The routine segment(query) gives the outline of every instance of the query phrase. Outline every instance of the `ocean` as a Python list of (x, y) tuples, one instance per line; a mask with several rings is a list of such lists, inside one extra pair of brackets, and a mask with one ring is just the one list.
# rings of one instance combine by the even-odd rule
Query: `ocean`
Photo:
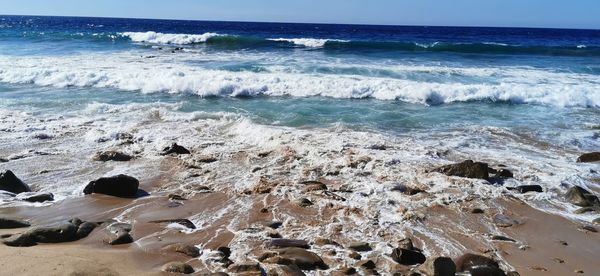
[[(173, 181), (160, 187), (145, 187), (152, 197), (168, 191), (198, 195), (192, 187), (202, 184), (228, 195), (230, 205), (208, 217), (199, 211), (188, 218), (202, 229), (238, 211), (258, 206), (246, 198), (236, 198), (257, 183), (291, 183), (327, 178), (346, 192), (343, 206), (363, 209), (366, 218), (354, 219), (345, 237), (357, 239), (369, 237), (384, 249), (387, 241), (378, 236), (379, 231), (411, 231), (437, 241), (424, 251), (456, 255), (466, 248), (443, 231), (405, 222), (407, 215), (397, 216), (398, 202), (414, 217), (424, 208), (434, 205), (457, 206), (475, 199), (504, 198), (508, 186), (541, 185), (543, 193), (513, 195), (541, 211), (589, 223), (597, 217), (590, 213), (574, 213), (577, 207), (567, 204), (563, 195), (573, 185), (600, 192), (600, 172), (596, 164), (575, 163), (580, 154), (600, 150), (600, 30), (303, 24), (66, 17), (0, 16), (0, 162), (0, 169), (11, 169), (37, 191), (52, 192), (57, 201), (83, 197), (82, 189), (92, 178), (123, 173), (137, 176), (142, 183), (150, 183), (168, 172)], [(516, 176), (498, 183), (467, 184), (429, 171), (434, 167), (469, 159), (485, 162), (496, 168), (509, 168)], [(187, 169), (172, 173), (160, 151), (174, 141), (210, 158), (182, 157)], [(135, 161), (127, 163), (99, 163), (91, 160), (98, 151), (118, 149), (132, 155)], [(391, 191), (398, 183), (427, 190), (426, 196), (411, 199)], [(246, 248), (242, 238), (254, 237), (231, 222), (227, 231), (237, 231), (231, 248)], [(295, 238), (308, 238), (329, 230), (307, 227), (288, 232)], [(49, 203), (28, 203), (0, 196), (0, 206), (45, 206)], [(302, 192), (281, 184), (271, 193), (287, 197), (302, 196)], [(324, 209), (328, 199), (311, 199)], [(124, 211), (116, 220), (127, 221), (129, 213)]]

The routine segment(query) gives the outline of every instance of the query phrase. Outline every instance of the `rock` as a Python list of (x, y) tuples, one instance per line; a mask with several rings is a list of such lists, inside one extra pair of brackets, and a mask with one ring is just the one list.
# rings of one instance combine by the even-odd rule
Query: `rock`
[(174, 223), (179, 224), (190, 229), (196, 229), (196, 226), (190, 220), (186, 219), (165, 219), (167, 220), (162, 220), (150, 221), (150, 223), (165, 223), (169, 224)]
[(187, 149), (186, 148), (181, 146), (176, 143), (174, 143), (168, 147), (164, 148), (162, 154), (163, 155), (175, 154), (180, 155), (188, 155), (192, 153)]
[(200, 256), (200, 252), (198, 248), (194, 246), (180, 243), (181, 244), (175, 244), (165, 247), (165, 250), (173, 251), (176, 252), (181, 253), (193, 258), (196, 258)]
[(301, 248), (287, 248), (278, 250), (278, 256), (272, 257), (264, 261), (268, 263), (273, 263), (285, 265), (295, 265), (304, 270), (327, 269), (329, 268), (324, 262), (318, 255), (314, 253)]
[(236, 264), (232, 265), (228, 268), (230, 272), (235, 273), (241, 274), (244, 273), (260, 273), (257, 275), (261, 275), (260, 274), (261, 269), (259, 264), (257, 263), (243, 263), (241, 264)]
[(55, 196), (51, 193), (44, 193), (28, 192), (24, 192), (19, 194), (16, 197), (16, 199), (25, 201), (30, 202), (40, 202), (53, 201)]
[(514, 239), (499, 235), (495, 235), (490, 238), (494, 241), (501, 241), (512, 242), (516, 242), (516, 240), (514, 240)]
[(189, 274), (190, 274), (194, 273), (194, 269), (189, 265), (181, 262), (171, 262), (166, 264), (162, 266), (162, 271), (170, 273)]
[(31, 190), (29, 186), (23, 182), (17, 177), (16, 177), (12, 171), (8, 170), (7, 171), (1, 172), (0, 175), (0, 190), (7, 191), (12, 193), (19, 194), (25, 192), (31, 192)]
[(405, 239), (400, 240), (398, 244), (398, 248), (409, 250), (414, 250), (418, 251), (420, 250), (416, 250), (413, 244), (412, 239), (408, 238), (403, 238)]
[(303, 190), (304, 193), (308, 193), (309, 192), (326, 190), (328, 189), (326, 185), (322, 183), (315, 183), (317, 184), (312, 184), (306, 185), (304, 189)]
[(489, 179), (489, 169), (488, 164), (479, 162), (474, 162), (471, 160), (467, 160), (461, 163), (460, 163), (443, 166), (433, 170), (433, 172), (437, 172), (442, 173), (449, 176), (453, 176), (469, 178), (480, 179)]
[(371, 260), (363, 260), (356, 263), (356, 266), (360, 267), (364, 269), (375, 269), (376, 267), (376, 263)]
[(414, 250), (410, 250), (399, 248), (395, 248), (397, 249), (394, 249), (391, 255), (392, 259), (397, 262), (404, 265), (410, 265), (421, 264), (425, 262), (426, 261), (426, 257), (420, 252)]
[(307, 241), (303, 240), (285, 239), (272, 239), (272, 240), (268, 242), (267, 247), (270, 248), (284, 248), (293, 247), (309, 249), (310, 247)]
[(596, 224), (600, 224), (600, 218), (597, 218), (593, 220), (592, 223)]
[(108, 244), (113, 245), (119, 245), (133, 243), (134, 241), (133, 237), (131, 236), (129, 232), (121, 231), (119, 231), (112, 237), (108, 240)]
[(595, 233), (599, 232), (598, 231), (598, 230), (592, 226), (586, 225), (582, 225), (584, 226), (580, 226), (579, 229), (583, 231)]
[(484, 256), (468, 253), (467, 253), (459, 257), (456, 261), (456, 267), (458, 272), (468, 272), (477, 267), (484, 267), (499, 268), (498, 263), (494, 260), (490, 258)]
[(355, 268), (349, 267), (343, 267), (338, 270), (337, 275), (353, 275), (357, 274), (357, 270)]
[(27, 231), (22, 235), (28, 235), (34, 238), (34, 240), (40, 243), (60, 243), (74, 241), (76, 240), (76, 235), (78, 228), (77, 226), (71, 223), (63, 223), (56, 226), (49, 226), (35, 227)]
[(308, 207), (313, 205), (313, 204), (309, 199), (305, 198), (301, 198), (297, 200), (297, 204), (302, 207)]
[(496, 172), (495, 177), (500, 178), (512, 178), (514, 177), (513, 173), (509, 170), (505, 169), (501, 169)]
[(111, 224), (106, 228), (109, 232), (113, 233), (122, 232), (120, 231), (127, 232), (131, 232), (132, 230), (132, 225), (128, 223), (122, 223), (116, 222)]
[(600, 161), (600, 152), (593, 152), (591, 153), (587, 153), (580, 156), (577, 160), (578, 163), (587, 163), (596, 162)]
[(356, 260), (360, 260), (362, 259), (362, 255), (355, 251), (352, 251), (349, 255), (349, 257)]
[(600, 202), (597, 196), (594, 195), (585, 189), (578, 186), (573, 186), (566, 193), (565, 197), (568, 202), (581, 207), (585, 207), (600, 206)]
[(30, 225), (28, 222), (16, 219), (5, 217), (0, 217), (0, 229), (12, 229), (29, 227)]
[(483, 214), (486, 212), (483, 209), (479, 208), (473, 208), (471, 211), (472, 214)]
[(449, 258), (445, 257), (430, 257), (424, 264), (420, 266), (420, 271), (424, 274), (430, 276), (451, 276), (455, 275), (456, 271), (456, 266), (453, 260)]
[(412, 196), (424, 192), (423, 190), (411, 187), (402, 184), (398, 184), (393, 187), (392, 187), (391, 191), (399, 192), (409, 196)]
[(106, 151), (102, 152), (98, 152), (93, 158), (94, 161), (99, 161), (104, 162), (111, 161), (124, 162), (129, 161), (134, 158), (133, 157), (124, 153), (116, 151)]
[(75, 234), (75, 236), (77, 240), (82, 239), (88, 236), (98, 225), (98, 224), (91, 222), (84, 222), (79, 225), (77, 230)]
[(498, 226), (499, 227), (510, 227), (518, 224), (518, 221), (515, 220), (505, 215), (501, 214), (497, 214), (492, 217), (494, 224)]
[(322, 238), (318, 238), (314, 240), (314, 244), (320, 246), (330, 245), (337, 246), (341, 246), (335, 241), (330, 239)]
[(186, 198), (181, 195), (175, 194), (169, 194), (168, 197), (169, 200), (176, 200), (183, 201), (187, 200)]
[(272, 229), (276, 229), (280, 228), (283, 224), (282, 222), (278, 221), (264, 221), (260, 223), (264, 226)]
[(597, 211), (596, 208), (588, 207), (583, 207), (574, 211), (575, 214), (582, 214), (586, 213), (593, 212)]
[(361, 252), (366, 251), (370, 251), (372, 250), (371, 246), (367, 243), (363, 242), (352, 242), (354, 243), (350, 243), (347, 247), (352, 250)]
[(37, 245), (35, 238), (29, 235), (19, 234), (10, 237), (4, 240), (3, 242), (6, 246), (17, 247), (29, 247)]
[(84, 192), (86, 195), (95, 193), (108, 195), (117, 197), (128, 198), (135, 198), (138, 192), (139, 182), (136, 178), (129, 176), (121, 174), (116, 176), (100, 178), (96, 180), (91, 182), (85, 187)]
[(478, 267), (474, 267), (469, 270), (471, 276), (505, 276), (506, 274), (501, 269), (497, 267), (484, 266), (480, 266)]
[(521, 185), (523, 186), (511, 187), (507, 187), (508, 190), (511, 190), (516, 191), (523, 194), (524, 193), (533, 192), (537, 192), (539, 193), (544, 191), (540, 185)]

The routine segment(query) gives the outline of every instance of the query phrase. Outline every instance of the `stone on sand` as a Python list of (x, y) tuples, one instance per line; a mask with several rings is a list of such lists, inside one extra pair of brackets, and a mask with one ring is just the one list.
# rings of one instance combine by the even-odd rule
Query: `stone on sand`
[(578, 163), (587, 163), (596, 162), (600, 161), (600, 152), (592, 152), (590, 153), (586, 153), (580, 156), (577, 160)]
[(410, 265), (421, 264), (425, 262), (426, 261), (426, 257), (420, 252), (414, 250), (410, 250), (399, 248), (395, 248), (397, 249), (394, 249), (391, 255), (392, 259), (398, 263), (405, 265)]
[(103, 177), (96, 180), (92, 181), (85, 187), (84, 192), (86, 195), (95, 193), (99, 194), (103, 194), (112, 196), (126, 198), (135, 198), (138, 192), (139, 182), (136, 178), (121, 174), (116, 176), (108, 177)]
[(12, 229), (29, 227), (31, 225), (27, 222), (22, 220), (6, 217), (0, 217), (0, 229)]
[(467, 160), (460, 163), (448, 165), (437, 168), (432, 171), (442, 173), (449, 176), (454, 176), (467, 178), (482, 179), (489, 179), (489, 169), (488, 164), (480, 162), (474, 162), (471, 160)]
[(8, 171), (0, 172), (0, 190), (2, 190), (17, 194), (25, 192), (31, 192), (30, 187), (22, 181), (11, 171), (7, 170)]
[(171, 262), (166, 264), (162, 266), (162, 271), (170, 273), (189, 274), (190, 274), (194, 273), (194, 269), (188, 264), (187, 264), (180, 262)]
[(592, 193), (581, 187), (577, 186), (573, 186), (566, 193), (565, 197), (568, 202), (581, 207), (585, 207), (600, 206), (600, 201), (597, 196), (593, 195)]
[(39, 203), (49, 201), (53, 201), (55, 196), (51, 193), (46, 193), (28, 192), (24, 192), (19, 194), (16, 197), (16, 199), (24, 201), (36, 203), (37, 202)]
[(431, 276), (450, 276), (455, 275), (456, 271), (456, 266), (453, 260), (449, 258), (445, 257), (430, 257), (424, 264), (420, 266), (420, 270), (423, 274)]

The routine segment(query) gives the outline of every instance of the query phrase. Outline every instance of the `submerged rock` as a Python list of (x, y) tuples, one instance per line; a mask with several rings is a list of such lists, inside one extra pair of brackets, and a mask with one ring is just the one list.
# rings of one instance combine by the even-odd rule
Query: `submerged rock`
[(63, 223), (56, 226), (52, 226), (36, 227), (29, 230), (21, 235), (28, 235), (34, 238), (35, 241), (41, 243), (59, 243), (68, 242), (76, 240), (76, 235), (78, 228), (75, 224), (69, 223)]
[(132, 229), (132, 225), (127, 223), (111, 223), (106, 229), (109, 233), (110, 236), (106, 242), (111, 245), (117, 245), (133, 243), (134, 241), (133, 237), (129, 234)]
[(196, 227), (194, 224), (194, 223), (187, 219), (165, 219), (167, 220), (162, 220), (150, 221), (150, 223), (165, 223), (169, 224), (174, 223), (179, 224), (185, 227), (192, 229), (196, 229)]
[(449, 176), (455, 176), (468, 178), (481, 179), (489, 179), (489, 168), (487, 163), (478, 162), (474, 162), (471, 160), (467, 160), (460, 163), (448, 165), (437, 168), (432, 171), (442, 173)]
[(510, 227), (514, 225), (517, 225), (519, 222), (503, 214), (495, 214), (492, 219), (495, 225), (496, 225), (499, 227)]
[(581, 207), (585, 207), (600, 206), (600, 201), (597, 196), (593, 195), (592, 193), (578, 186), (573, 186), (566, 193), (565, 197), (568, 202)]
[(171, 262), (166, 264), (162, 266), (162, 271), (170, 273), (189, 274), (190, 274), (194, 273), (194, 269), (188, 264), (187, 264), (180, 262)]
[(577, 160), (578, 163), (587, 163), (596, 162), (600, 161), (600, 152), (590, 152), (592, 153), (587, 153), (580, 156)]
[(453, 260), (449, 258), (445, 257), (430, 257), (424, 264), (420, 266), (420, 271), (424, 274), (430, 276), (450, 276), (455, 275), (456, 271), (456, 266)]
[(116, 176), (100, 178), (94, 181), (92, 181), (86, 186), (84, 190), (84, 194), (91, 194), (95, 193), (108, 195), (117, 197), (128, 198), (135, 198), (138, 192), (139, 182), (136, 178), (129, 176), (121, 174)]
[(164, 148), (162, 152), (162, 155), (176, 154), (179, 155), (188, 155), (192, 153), (187, 149), (185, 147), (181, 146), (176, 143), (173, 143), (173, 144), (169, 146)]
[(16, 199), (25, 201), (30, 202), (40, 202), (53, 201), (55, 196), (51, 193), (43, 193), (27, 192), (23, 192), (25, 193), (21, 193), (16, 196)]
[(264, 260), (265, 263), (273, 263), (283, 265), (295, 265), (304, 270), (327, 269), (329, 268), (322, 259), (316, 254), (310, 251), (300, 248), (293, 248), (289, 248), (281, 249), (277, 251), (277, 256), (271, 257)]
[(260, 275), (261, 269), (259, 264), (257, 263), (242, 263), (240, 264), (236, 264), (232, 265), (228, 268), (230, 272), (239, 274), (248, 275), (253, 275), (257, 273), (259, 273), (256, 275)]
[(0, 175), (0, 190), (2, 190), (17, 194), (19, 194), (25, 192), (31, 192), (31, 191), (30, 187), (19, 179), (12, 171), (8, 170), (7, 171), (1, 172)]
[(270, 248), (287, 248), (292, 247), (309, 249), (310, 247), (307, 241), (303, 240), (285, 239), (272, 239), (272, 240), (268, 242), (267, 247)]
[(544, 191), (540, 185), (521, 185), (523, 186), (511, 187), (507, 187), (508, 190), (512, 190), (521, 193), (535, 192), (539, 193)]
[(352, 250), (362, 252), (367, 251), (371, 251), (372, 249), (370, 245), (368, 243), (364, 242), (352, 242), (354, 243), (350, 243), (347, 247)]
[[(471, 272), (473, 269), (481, 267), (494, 268), (498, 269), (499, 267), (498, 263), (494, 260), (488, 257), (483, 256), (470, 253), (466, 253), (460, 257), (456, 261), (456, 267), (458, 272)], [(480, 275), (488, 275), (486, 274), (477, 274)]]
[(95, 155), (93, 159), (93, 160), (102, 162), (113, 161), (124, 162), (129, 161), (134, 158), (133, 157), (129, 155), (116, 151), (103, 151), (105, 152), (100, 152)]
[(397, 262), (404, 265), (410, 265), (421, 264), (425, 262), (426, 261), (426, 257), (420, 252), (413, 250), (404, 249), (400, 248), (395, 248), (397, 249), (394, 249), (391, 255), (392, 259)]
[(5, 217), (0, 217), (0, 229), (12, 229), (29, 227), (30, 225), (28, 222), (16, 219)]

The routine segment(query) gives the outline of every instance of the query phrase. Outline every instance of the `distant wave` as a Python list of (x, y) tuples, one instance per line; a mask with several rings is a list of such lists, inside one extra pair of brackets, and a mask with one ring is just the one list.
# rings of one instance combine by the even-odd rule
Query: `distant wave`
[(210, 38), (217, 37), (222, 35), (216, 33), (192, 34), (172, 34), (160, 33), (149, 31), (151, 32), (126, 32), (119, 34), (131, 39), (131, 41), (138, 42), (143, 42), (159, 44), (176, 44), (181, 45), (202, 43), (207, 42)]
[[(595, 75), (553, 72), (530, 68), (450, 68), (467, 75), (488, 74), (499, 76), (493, 81), (463, 82), (459, 80), (439, 82), (434, 82), (417, 79), (397, 79), (362, 76), (333, 75), (327, 74), (231, 72), (227, 71), (202, 69), (174, 62), (171, 55), (163, 60), (159, 58), (145, 59), (135, 54), (85, 55), (54, 57), (37, 57), (17, 58), (0, 56), (0, 82), (16, 84), (27, 84), (57, 87), (84, 87), (107, 88), (148, 93), (186, 93), (202, 96), (246, 97), (259, 96), (289, 96), (300, 97), (319, 96), (337, 98), (373, 98), (383, 100), (395, 100), (432, 105), (456, 102), (477, 101), (500, 101), (518, 104), (535, 104), (559, 106), (600, 107), (600, 85)], [(421, 67), (404, 69), (418, 71)], [(434, 70), (449, 70), (443, 66)]]
[(270, 39), (266, 39), (270, 41), (281, 42), (287, 42), (292, 43), (296, 45), (313, 48), (319, 48), (323, 47), (328, 43), (333, 42), (344, 43), (351, 42), (347, 40), (329, 39), (325, 39), (305, 38), (274, 38)]

